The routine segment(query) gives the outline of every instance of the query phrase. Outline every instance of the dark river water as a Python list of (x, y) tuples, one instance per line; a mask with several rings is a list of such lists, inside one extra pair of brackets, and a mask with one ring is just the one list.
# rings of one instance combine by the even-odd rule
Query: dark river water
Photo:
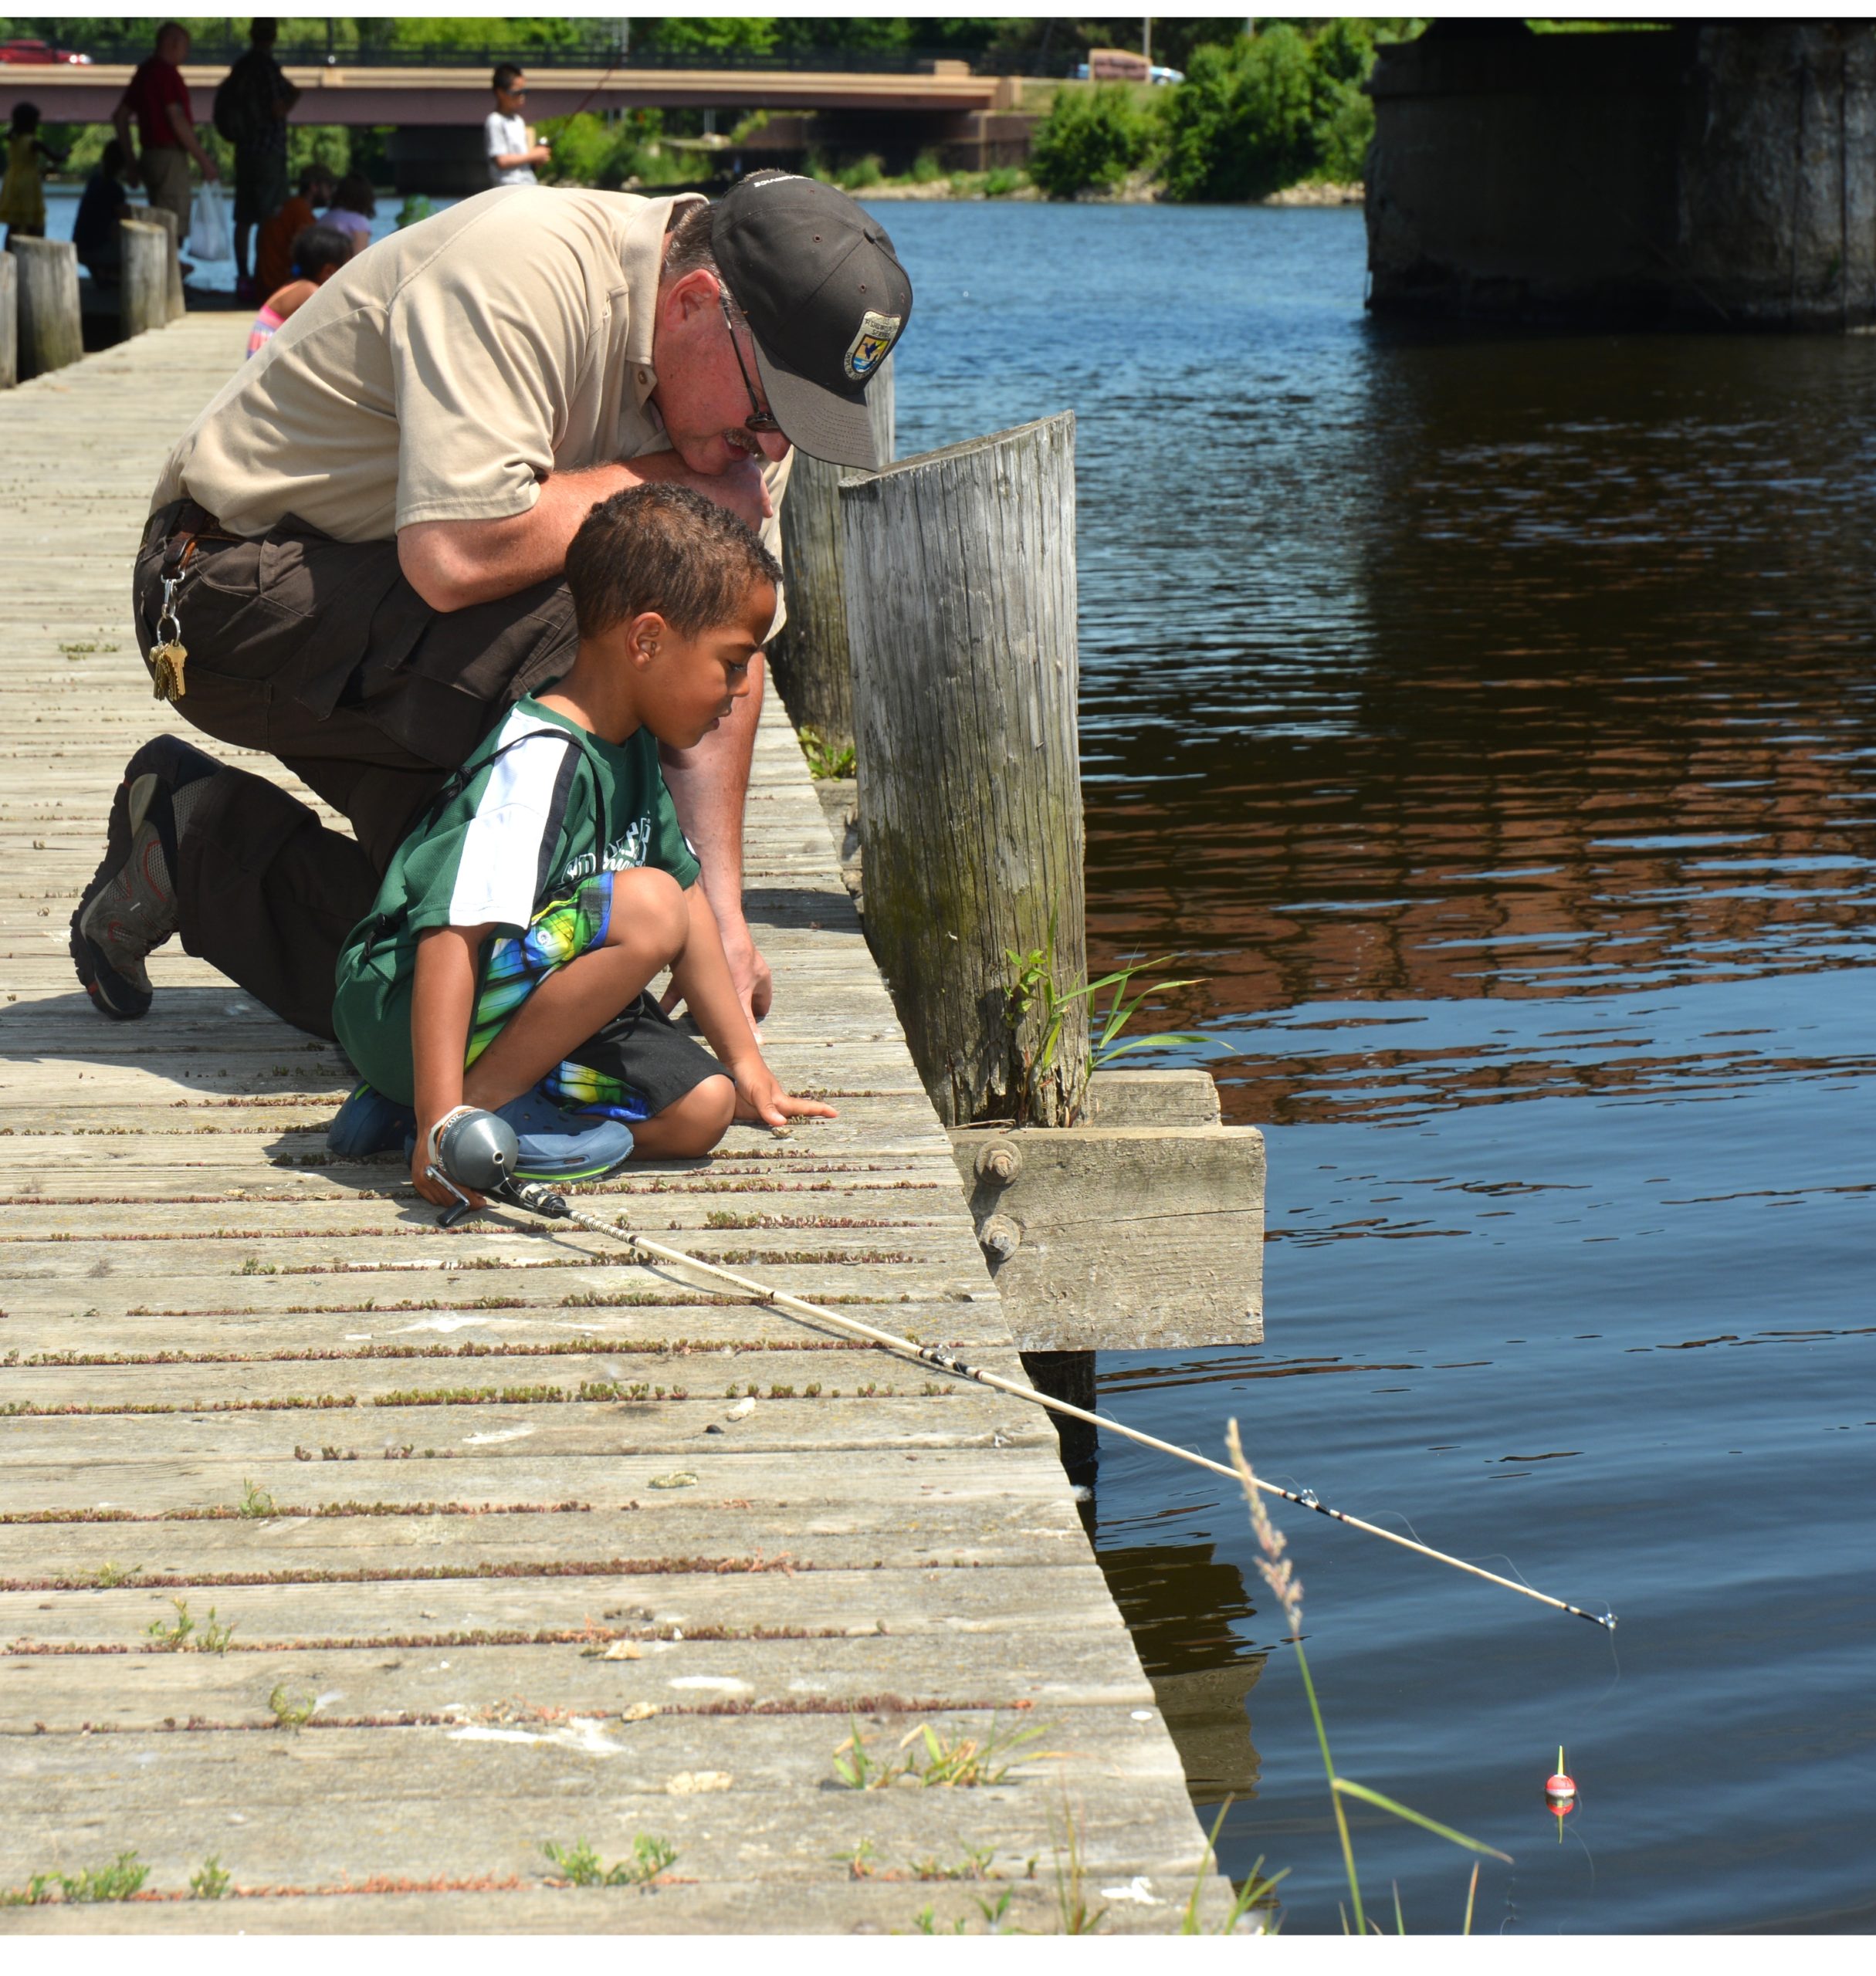
[[(1255, 1350), (1102, 1355), (1102, 1405), (1138, 1425), (1216, 1453), (1233, 1415), (1264, 1473), (1622, 1620), (1615, 1637), (1296, 1511), (1288, 1514), (1309, 1657), (1341, 1771), (1515, 1855), (1481, 1875), (1479, 1932), (1867, 1928), (1876, 1921), (1876, 1581), (1875, 1077), (1872, 1051), (1876, 339), (1447, 337), (1380, 330), (1364, 319), (1363, 223), (1358, 212), (882, 205), (919, 291), (898, 377), (902, 452), (1072, 407), (1077, 411), (1090, 959), (1176, 951), (1208, 981), (1154, 1018), (1210, 1035), (1228, 1118), (1265, 1129), (1270, 1158), (1265, 1345)], [(1283, 1867), (1286, 1927), (1334, 1930), (1345, 1882), (1288, 1629), (1257, 1578), (1243, 1504), (1221, 1485), (1109, 1439), (1092, 1507), (1099, 1549), (1207, 1805), (1234, 1791), (1224, 1863)], [(1411, 1933), (1458, 1927), (1470, 1859), (1376, 1812), (1354, 1821), (1366, 1894), (1391, 1925), (1394, 1880)], [(1540, 1794), (1562, 1743), (1583, 1799), (1559, 1835)]]

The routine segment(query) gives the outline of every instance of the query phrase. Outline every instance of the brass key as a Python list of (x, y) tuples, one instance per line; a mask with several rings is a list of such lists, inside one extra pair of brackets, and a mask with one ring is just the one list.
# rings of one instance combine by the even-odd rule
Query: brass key
[(185, 665), (188, 655), (186, 648), (178, 640), (172, 638), (154, 647), (151, 654), (154, 697), (174, 704), (185, 693)]
[(150, 652), (154, 697), (174, 704), (185, 692), (184, 669), (188, 654), (181, 637), (181, 628), (176, 610), (176, 597), (181, 580), (181, 574), (164, 575), (161, 609), (156, 629), (157, 641)]

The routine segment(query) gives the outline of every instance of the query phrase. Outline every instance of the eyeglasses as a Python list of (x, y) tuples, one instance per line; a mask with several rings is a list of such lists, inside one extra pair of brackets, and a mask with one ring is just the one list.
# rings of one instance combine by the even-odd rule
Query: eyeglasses
[(741, 354), (726, 291), (719, 287), (719, 299), (730, 340), (750, 404), (750, 414), (745, 421), (746, 428), (753, 433), (781, 433), (782, 427), (772, 413), (762, 410)]

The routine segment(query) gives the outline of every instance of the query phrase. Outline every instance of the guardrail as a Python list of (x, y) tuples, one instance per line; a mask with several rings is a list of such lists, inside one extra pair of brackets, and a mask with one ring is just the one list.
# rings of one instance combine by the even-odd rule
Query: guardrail
[[(963, 63), (973, 74), (1016, 74), (1039, 78), (1065, 77), (1088, 56), (1079, 46), (1040, 52), (913, 48), (896, 50), (821, 46), (757, 50), (622, 47), (615, 41), (595, 40), (547, 48), (435, 42), (394, 46), (364, 42), (344, 45), (320, 39), (279, 42), (273, 52), (283, 66), (336, 66), (403, 68), (489, 66), (509, 61), (531, 73), (566, 68), (896, 73), (930, 73), (934, 64)], [(86, 40), (82, 51), (96, 64), (139, 63), (151, 52), (151, 34)], [(190, 66), (232, 63), (248, 46), (244, 33), (194, 37)], [(59, 22), (48, 20), (15, 23), (60, 49), (76, 47), (73, 37), (59, 35)]]

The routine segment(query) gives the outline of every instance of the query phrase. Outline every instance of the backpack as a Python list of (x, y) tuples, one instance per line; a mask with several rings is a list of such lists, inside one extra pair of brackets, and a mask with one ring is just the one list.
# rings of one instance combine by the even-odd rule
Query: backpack
[(215, 89), (211, 118), (216, 133), (227, 142), (238, 146), (259, 143), (267, 136), (271, 118), (272, 96), (271, 80), (263, 70), (257, 74), (246, 56), (237, 61)]
[(239, 143), (242, 134), (239, 79), (236, 72), (232, 69), (216, 87), (213, 100), (212, 120), (216, 133), (229, 144)]

